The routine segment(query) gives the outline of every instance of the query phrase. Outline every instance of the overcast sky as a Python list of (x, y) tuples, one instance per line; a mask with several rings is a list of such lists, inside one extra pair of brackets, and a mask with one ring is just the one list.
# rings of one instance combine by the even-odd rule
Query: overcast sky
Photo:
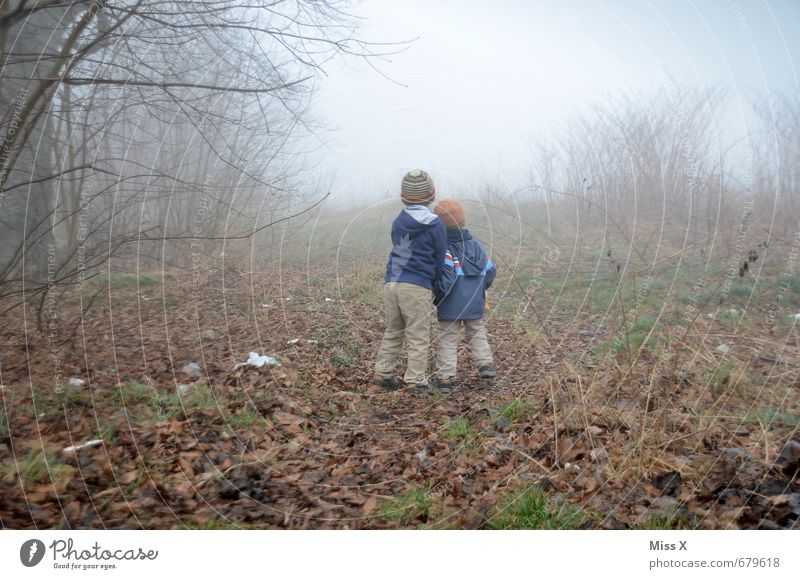
[(417, 166), (432, 172), (440, 196), (470, 196), (486, 182), (508, 191), (523, 185), (531, 137), (569, 118), (580, 109), (615, 93), (652, 94), (665, 86), (667, 77), (705, 87), (722, 84), (733, 90), (720, 130), (726, 140), (738, 138), (754, 127), (746, 106), (753, 92), (798, 91), (800, 68), (800, 2), (793, 0), (766, 1), (684, 0), (533, 1), (513, 0), (365, 0), (354, 2), (351, 13), (363, 19), (359, 37), (380, 42), (411, 40), (406, 50), (383, 61), (372, 61), (386, 78), (362, 61), (343, 59), (327, 64), (314, 107), (317, 116), (333, 129), (325, 137), (323, 171), (336, 171), (335, 199), (373, 199), (396, 194), (403, 171)]

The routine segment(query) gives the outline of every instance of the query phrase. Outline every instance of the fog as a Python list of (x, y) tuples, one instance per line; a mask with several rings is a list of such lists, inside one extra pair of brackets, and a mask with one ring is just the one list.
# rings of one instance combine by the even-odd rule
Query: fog
[(364, 39), (383, 42), (407, 42), (396, 55), (372, 61), (339, 58), (325, 66), (314, 105), (314, 112), (329, 125), (331, 132), (324, 134), (323, 171), (335, 173), (334, 201), (366, 201), (393, 195), (401, 172), (414, 166), (426, 167), (435, 177), (440, 193), (465, 195), (476, 194), (488, 184), (509, 192), (527, 184), (531, 137), (544, 135), (573, 116), (617, 95), (649, 97), (675, 85), (706, 88), (723, 87), (728, 90), (721, 116), (713, 122), (721, 151), (736, 143), (738, 157), (746, 154), (747, 134), (759, 129), (752, 111), (753, 97), (799, 91), (796, 57), (800, 54), (800, 39), (791, 30), (800, 20), (800, 5), (790, 1), (757, 3), (711, 2), (508, 2), (410, 0), (402, 3), (367, 0), (355, 3), (349, 12), (361, 18)]
[(396, 202), (399, 181), (404, 171), (418, 166), (431, 172), (439, 194), (471, 201), (489, 192), (517, 203), (516, 192), (541, 193), (603, 205), (623, 227), (633, 227), (646, 206), (652, 219), (666, 220), (666, 207), (699, 232), (702, 220), (718, 222), (725, 202), (735, 214), (738, 201), (760, 195), (763, 216), (781, 215), (790, 227), (800, 175), (800, 102), (795, 61), (800, 42), (791, 29), (800, 19), (796, 2), (579, 2), (377, 1), (350, 2), (191, 0), (189, 16), (181, 3), (123, 0), (99, 10), (88, 0), (62, 5), (34, 5), (18, 0), (4, 4), (0, 21), (2, 138), (0, 161), (0, 216), (4, 243), (0, 247), (0, 297), (32, 294), (15, 286), (36, 279), (33, 294), (68, 285), (119, 257), (125, 267), (188, 267), (206, 259), (248, 251), (251, 243), (263, 250), (275, 249), (276, 223), (317, 217), (320, 207), (368, 209), (373, 202)]

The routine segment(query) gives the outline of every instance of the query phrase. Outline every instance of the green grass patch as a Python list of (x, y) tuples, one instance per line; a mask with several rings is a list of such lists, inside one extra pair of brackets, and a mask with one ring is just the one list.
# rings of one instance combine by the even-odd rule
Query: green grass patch
[(679, 509), (672, 509), (672, 511), (653, 516), (646, 525), (640, 527), (641, 530), (692, 530), (696, 528)]
[(180, 417), (185, 413), (187, 418), (193, 415), (214, 410), (217, 408), (217, 401), (211, 388), (204, 381), (198, 381), (192, 385), (191, 389), (185, 394), (176, 393), (170, 396), (166, 397), (165, 402), (168, 411), (174, 415)]
[(353, 367), (355, 364), (353, 357), (347, 355), (340, 350), (335, 350), (331, 356), (331, 364), (335, 367)]
[(564, 502), (560, 504), (547, 494), (539, 486), (531, 486), (520, 490), (504, 494), (501, 498), (496, 511), (487, 522), (487, 528), (496, 530), (511, 529), (529, 529), (542, 530), (565, 529), (576, 529), (583, 528), (593, 518), (582, 508)]
[(461, 416), (450, 423), (447, 428), (447, 437), (451, 440), (469, 442), (476, 439), (479, 435), (479, 434), (475, 427), (471, 424), (466, 416)]
[(720, 394), (730, 390), (742, 395), (746, 394), (749, 389), (757, 384), (757, 379), (738, 368), (735, 364), (727, 362), (719, 363), (713, 370), (702, 373), (702, 378), (706, 386), (710, 388), (713, 393)]
[(751, 296), (753, 292), (755, 287), (753, 283), (743, 282), (735, 282), (731, 285), (729, 295), (733, 298), (740, 300), (748, 300)]
[(12, 482), (18, 472), (22, 481), (26, 484), (30, 484), (43, 483), (52, 481), (54, 482), (74, 469), (60, 462), (53, 456), (47, 456), (40, 450), (31, 450), (25, 458), (14, 463), (8, 464), (3, 467), (1, 479), (7, 482)]
[(506, 318), (515, 314), (516, 314), (519, 308), (519, 302), (509, 298), (504, 298), (494, 304), (490, 303), (490, 310), (493, 315), (497, 315)]
[(262, 415), (254, 410), (250, 409), (237, 414), (231, 414), (226, 417), (227, 424), (233, 430), (245, 428), (262, 427), (266, 426), (266, 422)]
[(119, 384), (111, 397), (112, 403), (119, 408), (125, 417), (124, 420), (130, 423), (138, 423), (142, 420), (149, 418), (157, 409), (163, 414), (164, 403), (161, 399), (160, 393), (154, 388), (139, 382), (133, 381)]
[(520, 399), (516, 399), (508, 404), (500, 408), (497, 415), (506, 418), (511, 423), (515, 422), (518, 419), (525, 414), (528, 409), (526, 404), (524, 404)]
[(655, 318), (647, 316), (643, 316), (636, 319), (630, 328), (629, 333), (632, 334), (646, 334), (650, 332), (653, 328), (655, 324)]
[(111, 424), (101, 430), (99, 438), (103, 440), (108, 447), (113, 446), (117, 439), (119, 434), (115, 425)]
[(377, 517), (398, 522), (404, 524), (408, 524), (416, 521), (425, 522), (430, 518), (436, 516), (440, 510), (438, 502), (430, 487), (418, 487), (412, 489), (406, 494), (383, 501), (374, 513)]
[(752, 423), (758, 423), (770, 426), (782, 426), (795, 427), (800, 425), (800, 418), (782, 411), (778, 408), (771, 406), (765, 406), (757, 409), (744, 417), (744, 421)]
[(159, 283), (159, 276), (151, 274), (139, 274), (125, 273), (123, 274), (113, 274), (109, 277), (103, 276), (99, 276), (93, 280), (93, 283), (100, 285), (108, 285), (111, 290), (122, 290), (144, 288), (149, 288)]
[(777, 281), (777, 285), (779, 289), (782, 286), (787, 288), (797, 295), (800, 295), (800, 276), (788, 274), (783, 274)]
[(152, 395), (153, 388), (143, 383), (133, 381), (119, 385), (115, 393), (115, 399), (126, 406), (139, 404), (150, 399)]
[(76, 407), (85, 405), (89, 397), (88, 393), (80, 388), (75, 388), (70, 386), (66, 386), (53, 392), (53, 401), (61, 408), (71, 409)]
[(374, 308), (381, 308), (383, 305), (383, 286), (379, 278), (374, 279), (361, 276), (348, 283), (346, 281), (341, 287), (341, 292), (342, 298), (346, 301), (358, 302)]

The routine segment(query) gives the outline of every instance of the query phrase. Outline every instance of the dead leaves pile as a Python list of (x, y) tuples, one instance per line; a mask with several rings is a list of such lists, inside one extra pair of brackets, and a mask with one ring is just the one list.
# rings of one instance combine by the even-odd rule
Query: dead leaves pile
[[(187, 300), (180, 282), (170, 279), (162, 288), (167, 300), (137, 301), (133, 295), (114, 295), (112, 327), (108, 309), (90, 311), (82, 337), (62, 346), (63, 372), (88, 380), (87, 389), (54, 393), (52, 370), (34, 362), (36, 352), (47, 351), (45, 336), (4, 366), (2, 397), (7, 428), (0, 431), (0, 521), (5, 528), (390, 528), (395, 527), (484, 528), (516, 491), (534, 485), (586, 511), (586, 528), (623, 528), (665, 525), (710, 528), (798, 528), (800, 448), (790, 432), (749, 430), (733, 419), (699, 420), (703, 408), (713, 408), (716, 401), (684, 379), (653, 382), (647, 360), (639, 372), (622, 375), (616, 365), (577, 365), (587, 349), (581, 336), (552, 345), (536, 341), (510, 322), (495, 317), (489, 325), (501, 379), (489, 390), (470, 377), (455, 395), (420, 397), (403, 392), (385, 392), (370, 383), (372, 357), (381, 331), (381, 310), (354, 300), (324, 299), (326, 288), (305, 289), (299, 274), (291, 293), (271, 278), (256, 287), (234, 285), (225, 293)], [(277, 357), (283, 365), (272, 369), (232, 368), (254, 349)], [(178, 370), (192, 360), (202, 365), (203, 377), (187, 381)], [(104, 444), (66, 456), (62, 448), (98, 437)], [(419, 491), (425, 498), (425, 508), (413, 509), (398, 499)], [(24, 343), (19, 331), (8, 330), (9, 343)], [(389, 504), (407, 510), (394, 517)]]

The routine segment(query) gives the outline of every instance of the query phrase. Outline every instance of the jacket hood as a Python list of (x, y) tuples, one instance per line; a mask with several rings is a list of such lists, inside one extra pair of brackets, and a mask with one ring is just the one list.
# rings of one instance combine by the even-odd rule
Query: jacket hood
[(407, 207), (401, 212), (399, 224), (402, 230), (403, 234), (407, 234), (412, 237), (436, 225), (439, 221), (439, 217), (426, 206), (422, 205), (412, 205)]
[(448, 232), (448, 250), (454, 260), (458, 260), (458, 264), (464, 275), (469, 276), (481, 275), (487, 266), (488, 258), (477, 243), (466, 243), (474, 239), (467, 229), (450, 229)]
[(447, 230), (447, 237), (448, 243), (452, 243), (471, 240), (473, 238), (471, 234), (468, 229), (462, 229), (454, 228)]

